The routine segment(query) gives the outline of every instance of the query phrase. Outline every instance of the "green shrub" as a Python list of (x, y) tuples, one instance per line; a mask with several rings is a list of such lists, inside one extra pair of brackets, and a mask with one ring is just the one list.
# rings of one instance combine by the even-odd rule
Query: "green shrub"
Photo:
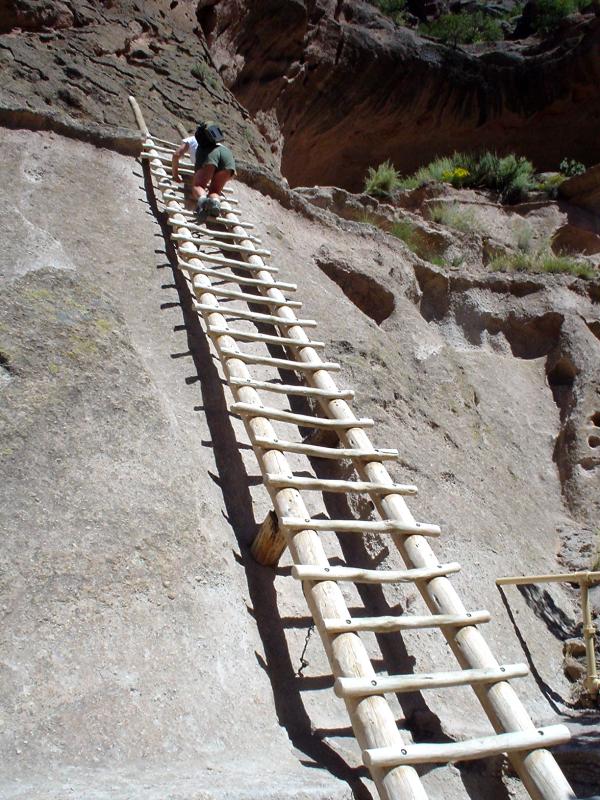
[(451, 183), (456, 188), (461, 188), (469, 181), (470, 175), (469, 170), (463, 167), (458, 166), (453, 169), (442, 174), (442, 181)]
[(370, 4), (376, 6), (379, 10), (398, 24), (403, 24), (405, 20), (404, 15), (406, 11), (406, 0), (368, 0)]
[(572, 274), (578, 277), (589, 279), (595, 276), (597, 272), (590, 264), (579, 261), (572, 257), (561, 255), (555, 255), (549, 252), (541, 256), (539, 263), (539, 271), (552, 274), (567, 273)]
[(536, 13), (533, 23), (536, 31), (543, 34), (547, 34), (554, 30), (559, 26), (563, 19), (589, 4), (589, 0), (537, 0), (537, 6)]
[(417, 244), (415, 236), (415, 229), (413, 224), (406, 220), (402, 220), (394, 223), (391, 227), (389, 232), (394, 236), (400, 239), (415, 253), (417, 249)]
[(442, 255), (437, 252), (435, 245), (427, 241), (426, 237), (419, 237), (418, 232), (414, 224), (408, 220), (402, 220), (392, 224), (388, 232), (392, 235), (402, 240), (412, 252), (421, 258), (439, 266), (446, 266), (446, 262)]
[(544, 248), (533, 253), (520, 252), (503, 254), (491, 260), (489, 267), (494, 271), (525, 272), (557, 274), (571, 274), (582, 278), (589, 279), (598, 275), (598, 271), (589, 264), (568, 256), (556, 255), (548, 248)]
[(419, 186), (431, 181), (443, 182), (443, 175), (453, 171), (455, 167), (455, 163), (454, 156), (451, 157), (444, 157), (438, 158), (426, 166), (421, 168), (414, 173), (411, 180), (415, 180)]
[(555, 174), (550, 176), (542, 182), (536, 185), (536, 188), (544, 192), (552, 199), (557, 199), (559, 186), (566, 180), (566, 176), (562, 174)]
[(487, 152), (480, 157), (473, 175), (473, 185), (485, 187), (498, 192), (503, 202), (515, 202), (522, 199), (533, 186), (533, 165), (527, 159), (510, 154), (501, 158), (497, 153)]
[(452, 156), (440, 157), (416, 171), (413, 175), (400, 178), (398, 186), (405, 189), (414, 189), (430, 181), (449, 182), (458, 188), (469, 187), (489, 188), (499, 193), (503, 202), (515, 202), (524, 198), (529, 190), (534, 187), (533, 166), (527, 159), (512, 154), (502, 157), (492, 152), (486, 152), (478, 156), (472, 154), (455, 152)]
[(447, 204), (436, 204), (429, 207), (428, 213), (431, 220), (440, 224), (445, 225), (460, 231), (467, 233), (477, 232), (481, 230), (481, 226), (472, 210), (462, 208), (458, 203)]
[(526, 221), (522, 220), (515, 225), (516, 244), (518, 249), (521, 253), (529, 253), (532, 251), (533, 229)]
[(215, 89), (218, 87), (218, 81), (213, 71), (205, 62), (199, 61), (191, 68), (191, 75), (210, 88)]
[(368, 174), (365, 180), (364, 188), (365, 193), (376, 196), (385, 197), (389, 196), (399, 185), (399, 174), (390, 161), (386, 160), (376, 168), (368, 167)]
[(484, 41), (491, 42), (502, 40), (504, 36), (500, 23), (481, 11), (474, 12), (461, 12), (454, 14), (447, 14), (440, 17), (436, 20), (419, 26), (419, 32), (438, 39), (455, 47), (462, 43), (466, 44)]
[(362, 224), (368, 224), (379, 228), (378, 218), (373, 214), (365, 209), (358, 217), (357, 221)]
[(433, 255), (428, 259), (430, 263), (436, 266), (442, 267), (446, 267), (447, 263), (443, 256), (437, 255)]
[(427, 165), (418, 169), (413, 175), (399, 178), (399, 187), (405, 189), (413, 189), (423, 185), (429, 182), (445, 182), (448, 176), (452, 175), (456, 169), (468, 169), (466, 162), (466, 157), (461, 154), (456, 153), (452, 156), (439, 157)]
[(584, 164), (575, 160), (566, 158), (561, 161), (559, 168), (560, 172), (563, 176), (572, 177), (583, 174), (586, 170), (586, 168)]

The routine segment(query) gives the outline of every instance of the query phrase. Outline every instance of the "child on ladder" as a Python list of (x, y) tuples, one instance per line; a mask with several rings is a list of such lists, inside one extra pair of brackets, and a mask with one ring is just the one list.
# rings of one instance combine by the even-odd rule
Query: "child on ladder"
[(192, 192), (200, 219), (204, 219), (208, 216), (218, 216), (220, 212), (220, 195), (226, 183), (235, 173), (236, 169), (234, 157), (228, 147), (222, 144), (224, 137), (220, 128), (212, 122), (202, 122), (198, 127), (194, 135), (184, 138), (181, 144), (172, 157), (172, 174), (175, 181), (180, 181), (178, 169), (181, 156), (188, 152), (195, 165)]

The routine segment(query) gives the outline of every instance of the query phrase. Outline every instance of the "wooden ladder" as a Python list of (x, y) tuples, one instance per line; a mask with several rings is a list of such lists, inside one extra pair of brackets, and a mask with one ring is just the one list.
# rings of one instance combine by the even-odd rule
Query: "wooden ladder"
[[(357, 418), (348, 403), (354, 393), (338, 388), (330, 373), (340, 366), (321, 360), (322, 343), (311, 339), (305, 329), (317, 326), (315, 321), (296, 318), (293, 308), (302, 306), (283, 295), (297, 287), (276, 280), (277, 268), (263, 262), (269, 255), (257, 237), (247, 232), (254, 226), (242, 222), (227, 188), (217, 231), (195, 223), (195, 215), (184, 208), (184, 196), (170, 177), (170, 161), (176, 145), (150, 135), (134, 98), (129, 98), (144, 139), (143, 153), (162, 198), (178, 251), (178, 263), (191, 288), (197, 310), (214, 345), (235, 401), (229, 409), (243, 420), (274, 507), (278, 525), (263, 525), (252, 548), (262, 562), (275, 564), (286, 545), (293, 561), (292, 576), (303, 583), (304, 593), (335, 678), (335, 693), (344, 700), (355, 736), (382, 800), (420, 800), (427, 797), (414, 764), (447, 763), (505, 753), (533, 799), (562, 800), (576, 797), (547, 747), (568, 741), (570, 733), (563, 724), (536, 728), (508, 680), (528, 674), (526, 664), (499, 665), (477, 626), (491, 618), (487, 610), (466, 610), (448, 577), (461, 569), (457, 563), (440, 564), (428, 540), (441, 534), (438, 526), (414, 520), (404, 498), (416, 493), (416, 487), (394, 483), (384, 463), (397, 457), (397, 451), (374, 447), (366, 432), (373, 420)], [(473, 688), (495, 732), (483, 738), (440, 744), (414, 744), (403, 741), (385, 694), (467, 685)], [(454, 672), (377, 676), (359, 633), (363, 631), (384, 632), (439, 627), (461, 667)], [(338, 583), (345, 581), (372, 584), (414, 583), (431, 613), (421, 616), (352, 617)], [(374, 532), (388, 534), (399, 550), (407, 569), (388, 571), (329, 564), (320, 531), (355, 534)], [(310, 491), (368, 494), (381, 520), (311, 519), (304, 497)], [(285, 453), (338, 460), (351, 458), (360, 481), (294, 477)], [(282, 440), (273, 425), (278, 421), (330, 431), (342, 446)], [(269, 406), (259, 392), (298, 395), (313, 399), (323, 416), (298, 414)], [(254, 379), (249, 368), (256, 364), (294, 371), (302, 383), (289, 385)], [(239, 345), (249, 342), (280, 345), (290, 357), (283, 359), (245, 353)], [(248, 320), (273, 326), (273, 335), (237, 329), (231, 319)], [(247, 304), (266, 306), (266, 313), (251, 310)], [(239, 289), (223, 289), (223, 283), (237, 285)]]

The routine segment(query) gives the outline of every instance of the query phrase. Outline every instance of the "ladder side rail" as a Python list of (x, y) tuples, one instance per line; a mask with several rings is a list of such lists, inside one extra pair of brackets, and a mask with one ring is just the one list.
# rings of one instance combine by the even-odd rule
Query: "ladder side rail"
[[(349, 614), (342, 592), (334, 582), (316, 582), (307, 587), (306, 594), (308, 605), (320, 634), (335, 677), (375, 677), (375, 672), (363, 643), (356, 634), (346, 633), (330, 637), (324, 630), (324, 618)], [(361, 750), (383, 746), (402, 746), (403, 742), (390, 706), (384, 698), (374, 696), (358, 700), (344, 700)], [(414, 767), (401, 766), (393, 768), (374, 768), (371, 773), (383, 800), (427, 800), (427, 795)], [(304, 531), (290, 538), (290, 552), (295, 562), (325, 566), (329, 564), (319, 536), (315, 531)], [(279, 516), (290, 514), (308, 516), (308, 512), (300, 493), (294, 489), (283, 489), (273, 493), (272, 499)], [(197, 272), (191, 280), (193, 293), (215, 304), (215, 313), (210, 315), (211, 324), (222, 327), (226, 324), (225, 317), (221, 314), (216, 297), (210, 293), (210, 280)], [(259, 456), (259, 465), (263, 472), (286, 475), (290, 474), (290, 468), (283, 453), (276, 451), (269, 451)], [(267, 419), (248, 419), (247, 426), (252, 437), (257, 434), (271, 438), (277, 435)], [(246, 379), (251, 377), (244, 363), (235, 357), (222, 358), (231, 373)], [(239, 401), (260, 404), (260, 395), (248, 386), (232, 387)], [(238, 348), (236, 342), (227, 335), (213, 339), (218, 352), (225, 344), (228, 349)], [(174, 228), (186, 232), (184, 216), (175, 214), (170, 219)], [(165, 203), (174, 209), (178, 207), (177, 201), (165, 198)], [(151, 158), (150, 162), (157, 171), (163, 162)]]
[[(537, 750), (530, 753), (513, 752), (508, 756), (533, 800), (572, 800), (574, 793), (552, 754), (547, 750)], [(496, 732), (530, 731), (536, 727), (512, 686), (507, 682), (500, 682), (488, 687), (472, 687)], [(442, 631), (462, 669), (499, 668), (499, 663), (491, 651), (484, 637), (476, 627), (469, 626), (458, 630), (446, 629)], [(417, 586), (431, 613), (463, 614), (467, 611), (450, 580), (445, 577), (437, 577), (428, 582), (417, 582)], [(415, 535), (410, 537), (392, 536), (408, 568), (435, 567), (439, 562), (428, 542), (421, 536)], [(384, 519), (393, 519), (415, 525), (415, 519), (401, 496), (371, 497)], [(355, 462), (355, 467), (361, 479), (392, 484), (393, 480), (382, 462), (373, 461), (366, 463)], [(339, 433), (343, 445), (372, 450), (374, 446), (363, 429), (354, 428)], [(327, 415), (336, 419), (357, 419), (345, 400), (320, 401)], [(306, 381), (317, 388), (332, 389), (336, 385), (327, 371), (319, 370), (307, 376)], [(308, 347), (298, 350), (297, 359), (313, 361), (319, 360), (319, 354)], [(309, 339), (302, 329), (288, 328), (288, 335)], [(248, 256), (248, 260), (258, 265), (262, 262), (259, 256)], [(281, 293), (275, 288), (264, 291), (277, 298)], [(278, 308), (274, 315), (285, 316), (285, 308)], [(234, 223), (237, 218), (235, 212), (225, 215)], [(244, 229), (233, 227), (236, 232), (242, 233)]]

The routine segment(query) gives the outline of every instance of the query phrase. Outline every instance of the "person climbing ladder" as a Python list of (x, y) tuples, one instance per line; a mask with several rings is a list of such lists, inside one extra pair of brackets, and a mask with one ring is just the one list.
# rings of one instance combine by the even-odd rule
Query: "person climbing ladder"
[(178, 168), (181, 156), (188, 152), (195, 165), (192, 192), (196, 205), (198, 216), (202, 219), (208, 216), (218, 216), (220, 212), (220, 195), (226, 183), (236, 172), (235, 160), (229, 148), (223, 144), (224, 137), (221, 129), (213, 122), (207, 121), (199, 124), (194, 135), (184, 138), (181, 144), (172, 157), (172, 173), (174, 180), (180, 181)]

